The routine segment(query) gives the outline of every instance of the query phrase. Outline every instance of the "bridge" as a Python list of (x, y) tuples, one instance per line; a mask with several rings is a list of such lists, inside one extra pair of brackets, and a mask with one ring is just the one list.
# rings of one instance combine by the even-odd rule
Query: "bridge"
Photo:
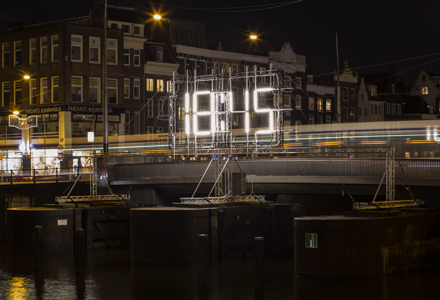
[[(272, 200), (283, 198), (297, 198), (324, 197), (335, 198), (343, 196), (355, 201), (371, 201), (376, 193), (382, 198), (385, 194), (385, 181), (378, 192), (378, 188), (384, 175), (386, 160), (382, 157), (349, 158), (350, 156), (335, 155), (325, 158), (320, 155), (296, 156), (277, 155), (248, 159), (238, 157), (233, 163), (233, 172), (244, 172), (246, 176), (246, 193), (265, 194)], [(212, 165), (208, 170), (209, 161), (207, 156), (192, 160), (167, 161), (166, 157), (156, 159), (139, 157), (133, 157), (125, 162), (112, 164), (109, 168), (109, 181), (111, 188), (120, 193), (125, 193), (129, 190), (133, 198), (140, 199), (146, 203), (158, 205), (166, 205), (176, 201), (180, 196), (191, 196), (200, 182), (196, 196), (206, 196), (209, 192), (216, 180), (215, 169)], [(405, 159), (395, 161), (396, 191), (396, 199), (411, 199), (411, 192), (416, 197), (424, 200), (429, 207), (439, 207), (439, 202), (436, 198), (440, 179), (440, 161), (433, 159)], [(206, 170), (206, 175), (201, 179)]]

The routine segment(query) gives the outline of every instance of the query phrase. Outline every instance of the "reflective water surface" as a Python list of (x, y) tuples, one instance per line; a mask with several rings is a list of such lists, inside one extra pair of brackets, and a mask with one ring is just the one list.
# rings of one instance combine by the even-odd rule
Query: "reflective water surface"
[(267, 258), (264, 265), (265, 279), (265, 294), (254, 294), (254, 257), (234, 257), (222, 262), (218, 262), (210, 264), (210, 285), (207, 291), (197, 291), (197, 265), (169, 266), (135, 266), (130, 264), (130, 253), (128, 249), (120, 250), (95, 250), (88, 253), (88, 269), (82, 274), (75, 274), (73, 254), (68, 253), (44, 256), (44, 269), (40, 272), (34, 272), (33, 256), (9, 255), (4, 244), (0, 248), (0, 299), (162, 299), (166, 300), (177, 299), (208, 299), (212, 300), (229, 299), (380, 299), (421, 299), (426, 298), (437, 299), (440, 292), (440, 270), (418, 271), (361, 279), (344, 279), (332, 280), (295, 278), (293, 271), (293, 258)]

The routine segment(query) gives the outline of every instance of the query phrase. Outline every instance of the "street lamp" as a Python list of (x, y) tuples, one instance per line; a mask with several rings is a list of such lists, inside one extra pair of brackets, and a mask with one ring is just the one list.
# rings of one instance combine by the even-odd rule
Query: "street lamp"
[(252, 34), (249, 36), (251, 40), (255, 40), (259, 37), (255, 34)]
[(154, 14), (153, 18), (156, 20), (160, 20), (162, 18), (159, 14), (155, 13), (157, 14)]

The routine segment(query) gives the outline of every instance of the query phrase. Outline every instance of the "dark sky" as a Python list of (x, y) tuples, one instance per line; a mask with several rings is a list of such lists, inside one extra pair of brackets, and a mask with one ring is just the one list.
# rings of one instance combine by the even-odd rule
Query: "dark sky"
[[(333, 0), (304, 0), (299, 2), (280, 0), (262, 0), (258, 1), (232, 0), (215, 1), (197, 0), (155, 0), (151, 1), (135, 0), (127, 0), (126, 3), (137, 3), (146, 10), (154, 8), (170, 16), (202, 21), (207, 23), (209, 42), (214, 45), (221, 41), (225, 50), (239, 50), (246, 46), (246, 34), (250, 31), (255, 31), (260, 35), (259, 44), (262, 48), (280, 48), (284, 42), (289, 41), (297, 54), (306, 55), (306, 63), (316, 74), (330, 72), (336, 69), (336, 57), (335, 34), (338, 33), (340, 61), (347, 59), (351, 68), (360, 73), (386, 71), (392, 66), (407, 85), (411, 85), (422, 68), (440, 75), (440, 0), (434, 0)], [(43, 1), (10, 1), (2, 4), (0, 19), (1, 31), (5, 30), (6, 24), (18, 21), (27, 23), (29, 18), (40, 17), (48, 20), (87, 14), (93, 2), (92, 0), (47, 0)], [(268, 5), (281, 7), (269, 8)], [(289, 2), (293, 4), (280, 6)], [(116, 0), (108, 0), (110, 4)]]

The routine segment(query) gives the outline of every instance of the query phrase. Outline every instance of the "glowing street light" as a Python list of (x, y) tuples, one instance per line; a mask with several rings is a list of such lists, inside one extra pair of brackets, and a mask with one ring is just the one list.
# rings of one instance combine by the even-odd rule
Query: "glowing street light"
[(15, 115), (18, 115), (19, 113), (19, 111), (13, 111), (14, 116)]
[(249, 36), (251, 40), (255, 40), (259, 37), (257, 35), (253, 34), (252, 34)]
[(158, 14), (156, 14), (153, 16), (155, 20), (160, 20), (162, 17)]
[(26, 80), (29, 80), (30, 78), (30, 76), (26, 74), (22, 77)]

